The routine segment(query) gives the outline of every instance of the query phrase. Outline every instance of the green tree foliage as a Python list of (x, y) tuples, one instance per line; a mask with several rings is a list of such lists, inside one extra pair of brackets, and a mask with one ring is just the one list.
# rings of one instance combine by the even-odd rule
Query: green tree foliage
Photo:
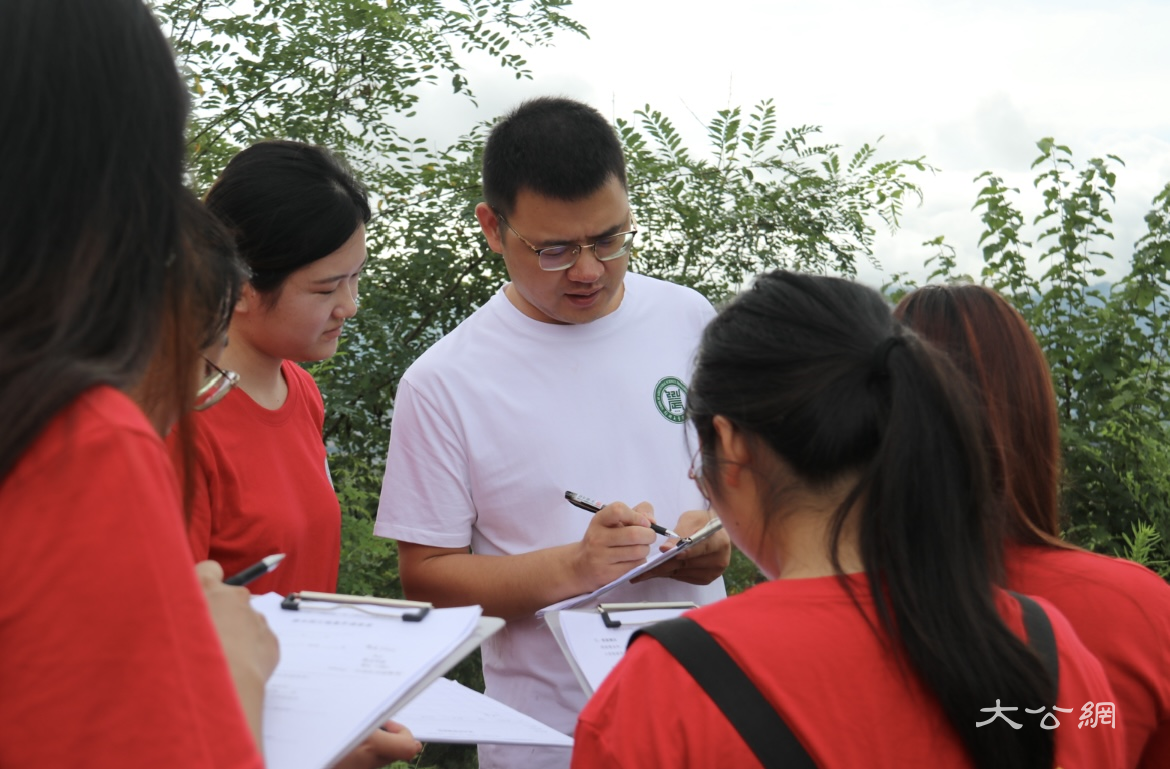
[(328, 146), (353, 160), (374, 189), (399, 186), (393, 160), (413, 157), (419, 144), (403, 138), (397, 127), (398, 118), (412, 116), (421, 88), (447, 82), (454, 91), (474, 98), (460, 56), (468, 52), (488, 56), (520, 78), (532, 77), (518, 45), (548, 45), (557, 32), (585, 33), (583, 27), (562, 13), (568, 0), (158, 0), (153, 7), (171, 38), (179, 63), (190, 75), (194, 114), (190, 133), (193, 186), (203, 190), (238, 150), (261, 138), (299, 139)]
[(821, 128), (807, 125), (779, 132), (771, 99), (758, 104), (745, 120), (739, 107), (720, 111), (706, 126), (709, 153), (700, 156), (688, 149), (670, 119), (648, 105), (636, 113), (635, 121), (616, 121), (629, 158), (631, 200), (641, 229), (636, 270), (695, 288), (715, 300), (735, 292), (749, 277), (776, 267), (853, 275), (859, 258), (874, 262), (872, 247), (876, 220), (895, 230), (907, 199), (921, 200), (920, 190), (907, 174), (929, 170), (923, 159), (878, 161), (876, 147), (866, 144), (842, 161), (839, 145), (816, 143)]
[[(1050, 362), (1062, 424), (1066, 536), (1085, 547), (1134, 558), (1167, 574), (1167, 543), (1170, 539), (1170, 410), (1167, 399), (1170, 371), (1166, 345), (1166, 313), (1170, 298), (1170, 184), (1157, 195), (1145, 219), (1146, 233), (1136, 242), (1127, 275), (1110, 286), (1103, 265), (1114, 258), (1107, 247), (1113, 240), (1110, 206), (1114, 200), (1118, 157), (1092, 158), (1078, 169), (1069, 148), (1047, 138), (1039, 140), (1034, 185), (1043, 207), (1029, 224), (1014, 201), (1020, 193), (989, 172), (976, 177), (981, 186), (974, 208), (983, 221), (981, 281), (1008, 297), (1029, 322)], [(930, 279), (959, 279), (954, 251), (940, 238), (929, 243), (940, 250), (928, 262), (936, 267)]]

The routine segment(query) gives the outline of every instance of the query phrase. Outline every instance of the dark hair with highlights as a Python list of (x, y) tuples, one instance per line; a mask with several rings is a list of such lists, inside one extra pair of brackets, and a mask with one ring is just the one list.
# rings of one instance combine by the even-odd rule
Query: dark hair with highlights
[(1055, 395), (1047, 359), (1023, 317), (1003, 297), (986, 287), (969, 284), (926, 286), (903, 297), (894, 314), (921, 336), (941, 348), (971, 380), (980, 395), (990, 429), (988, 448), (994, 481), (1006, 506), (1008, 538), (1020, 544), (1068, 546), (1060, 541), (1059, 487), (1061, 470), (1059, 424)]
[(493, 127), (485, 144), (483, 155), (483, 190), (485, 202), (498, 213), (506, 217), (512, 214), (518, 193), (524, 188), (544, 197), (567, 201), (580, 200), (599, 190), (614, 176), (618, 179), (624, 189), (627, 185), (626, 169), (620, 141), (614, 129), (597, 110), (585, 104), (566, 98), (542, 97), (527, 101), (501, 118)]
[[(997, 609), (994, 584), (1002, 558), (1003, 527), (993, 495), (983, 445), (981, 413), (968, 384), (945, 356), (896, 322), (886, 301), (879, 293), (846, 280), (778, 271), (763, 275), (718, 314), (703, 334), (687, 405), (700, 440), (704, 466), (717, 462), (714, 416), (723, 415), (753, 443), (782, 460), (809, 489), (828, 488), (855, 474), (860, 478), (831, 522), (830, 554), (839, 575), (838, 548), (846, 516), (855, 511), (860, 551), (883, 636), (890, 638), (939, 704), (977, 766), (983, 769), (1027, 769), (1051, 766), (1054, 754), (1053, 734), (1045, 729), (981, 730), (975, 726), (978, 710), (999, 699), (1032, 707), (1055, 702), (1056, 685), (1031, 649), (1006, 626)], [(703, 473), (714, 496), (719, 497), (719, 473)]]
[(0, 121), (0, 212), (0, 444), (0, 483), (55, 414), (91, 386), (103, 383), (126, 390), (136, 383), (155, 347), (168, 267), (178, 244), (177, 212), (181, 203), (187, 97), (166, 39), (142, 0), (5, 0), (0, 5), (0, 101), (8, 112)]
[[(223, 226), (193, 194), (187, 193), (180, 211), (182, 238), (166, 282), (166, 301), (157, 348), (134, 394), (135, 399), (159, 432), (164, 435), (173, 430), (172, 456), (181, 479), (183, 506), (186, 515), (193, 496), (195, 455), (192, 419), (196, 383), (203, 368), (203, 350), (223, 341), (248, 270), (236, 253), (233, 239)], [(179, 388), (175, 382), (186, 383)]]
[(233, 158), (205, 196), (206, 206), (225, 224), (234, 238), (240, 255), (252, 272), (250, 284), (269, 301), (275, 301), (286, 278), (298, 269), (332, 254), (372, 217), (366, 190), (342, 159), (324, 147), (293, 141), (264, 141), (244, 149)]

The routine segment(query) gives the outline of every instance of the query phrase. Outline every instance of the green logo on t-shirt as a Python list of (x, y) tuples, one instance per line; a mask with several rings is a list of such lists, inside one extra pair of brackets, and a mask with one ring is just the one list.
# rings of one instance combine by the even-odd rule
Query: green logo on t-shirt
[(654, 394), (655, 403), (660, 413), (668, 420), (675, 423), (683, 423), (686, 417), (685, 406), (686, 388), (682, 381), (675, 377), (665, 377), (658, 382)]

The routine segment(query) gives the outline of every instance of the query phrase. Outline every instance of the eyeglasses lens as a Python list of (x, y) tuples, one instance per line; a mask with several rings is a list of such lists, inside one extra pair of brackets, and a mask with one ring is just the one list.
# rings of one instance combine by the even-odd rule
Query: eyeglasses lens
[(233, 371), (217, 371), (207, 377), (197, 392), (193, 408), (197, 411), (205, 410), (221, 400), (239, 381), (238, 375)]
[(546, 271), (554, 271), (566, 269), (572, 266), (585, 248), (593, 248), (597, 259), (601, 261), (608, 261), (622, 257), (630, 252), (636, 231), (614, 234), (586, 246), (555, 246), (538, 250), (539, 266)]

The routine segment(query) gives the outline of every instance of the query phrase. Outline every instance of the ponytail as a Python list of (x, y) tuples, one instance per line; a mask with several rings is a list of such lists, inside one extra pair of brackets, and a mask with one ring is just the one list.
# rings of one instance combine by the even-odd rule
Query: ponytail
[[(832, 564), (847, 586), (837, 553), (847, 513), (857, 509), (859, 546), (882, 634), (933, 694), (980, 769), (1028, 769), (1051, 766), (1054, 756), (1053, 735), (1047, 729), (978, 729), (982, 709), (1001, 701), (1024, 707), (1051, 706), (1057, 689), (1036, 655), (1003, 623), (996, 605), (995, 578), (1000, 568), (1003, 522), (991, 490), (977, 406), (965, 382), (946, 358), (895, 322), (886, 301), (876, 292), (845, 280), (777, 271), (764, 275), (720, 313), (704, 332), (687, 404), (702, 445), (704, 463), (714, 461), (714, 416), (721, 415), (774, 452), (807, 486), (824, 488), (853, 473), (860, 479), (830, 522)], [(703, 474), (709, 484), (718, 485), (718, 474)]]
[[(1052, 733), (1042, 729), (982, 729), (976, 726), (981, 710), (1001, 701), (1033, 708), (1055, 703), (1056, 685), (1031, 649), (1003, 623), (995, 602), (994, 584), (1002, 565), (1002, 508), (994, 504), (980, 434), (981, 426), (968, 389), (943, 357), (907, 331), (896, 329), (892, 337), (903, 341), (889, 352), (888, 376), (879, 385), (888, 412), (879, 447), (855, 493), (862, 501), (859, 529), (860, 549), (882, 629), (903, 648), (906, 660), (933, 693), (979, 768), (1051, 767), (1054, 755)], [(846, 508), (837, 512), (835, 530), (838, 536)]]

